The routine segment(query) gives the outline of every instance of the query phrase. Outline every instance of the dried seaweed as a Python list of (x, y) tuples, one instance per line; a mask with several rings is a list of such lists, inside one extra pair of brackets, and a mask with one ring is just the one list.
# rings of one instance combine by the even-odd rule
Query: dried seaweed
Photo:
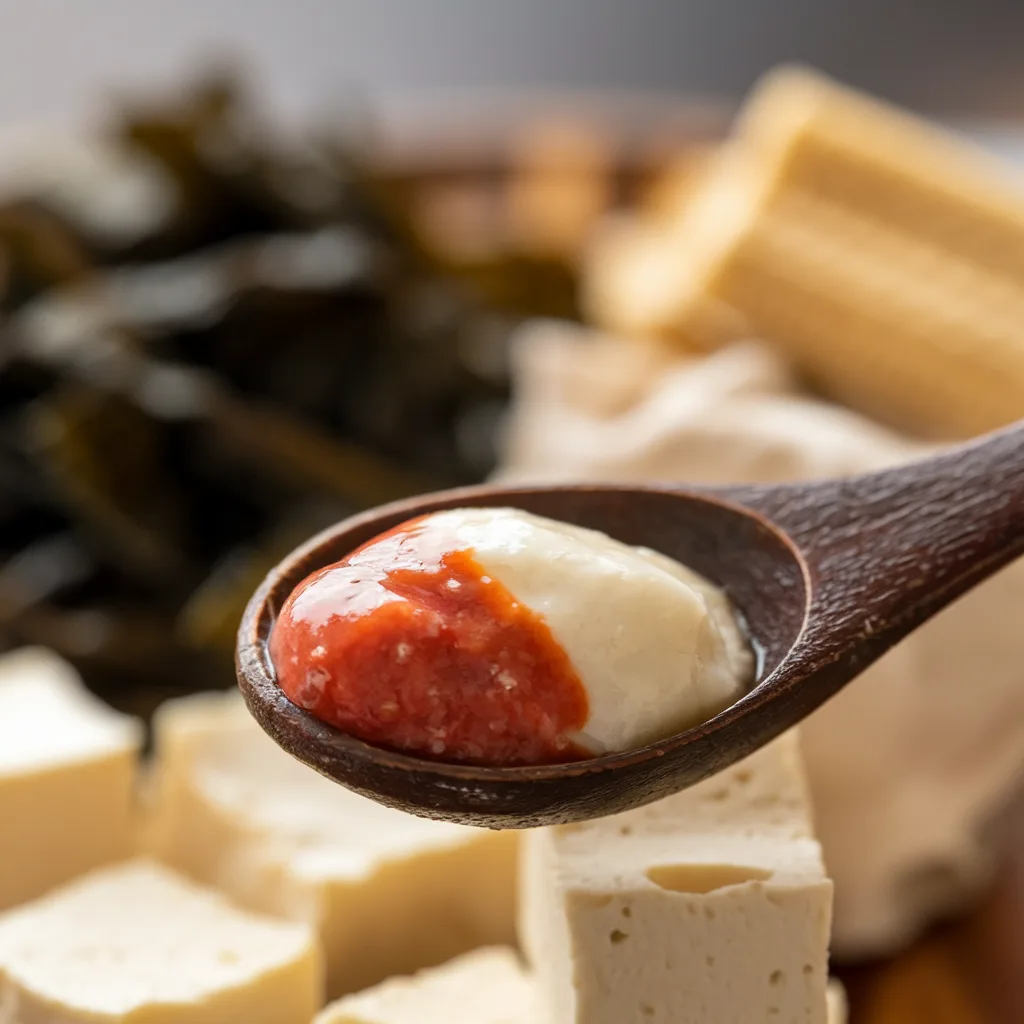
[[(122, 110), (94, 146), (110, 148), (111, 181), (68, 181), (0, 204), (0, 645), (44, 642), (75, 662), (95, 689), (121, 705), (144, 709), (166, 693), (230, 684), (233, 635), (244, 601), (262, 574), (307, 532), (360, 508), (427, 489), (480, 479), (493, 465), (492, 434), (508, 396), (504, 344), (515, 317), (495, 313), (482, 296), (502, 291), (499, 269), (479, 291), (423, 248), (350, 146), (274, 145), (234, 81), (215, 78), (202, 82), (174, 107)], [(131, 225), (104, 218), (100, 192), (110, 195), (133, 160), (158, 184), (150, 210), (132, 211)]]
[(169, 694), (231, 684), (234, 629), (253, 586), (272, 565), (307, 534), (361, 508), (422, 491), (481, 480), (495, 463), (495, 441), (509, 396), (508, 337), (523, 316), (576, 316), (576, 277), (571, 261), (492, 242), (473, 254), (435, 243), (416, 216), (437, 183), (380, 168), (350, 132), (307, 139), (271, 130), (235, 77), (215, 73), (166, 106), (132, 103), (113, 112), (107, 132), (90, 140), (84, 171), (73, 162), (0, 203), (0, 646), (46, 643), (74, 662), (97, 693), (143, 714)]

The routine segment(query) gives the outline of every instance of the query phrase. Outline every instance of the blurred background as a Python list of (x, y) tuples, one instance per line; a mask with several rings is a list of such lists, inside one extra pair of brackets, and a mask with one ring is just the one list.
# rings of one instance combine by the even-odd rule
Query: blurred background
[(935, 112), (1012, 116), (1024, 113), (1024, 72), (1019, 57), (1024, 31), (1024, 9), (1010, 0), (778, 0), (774, 2), (727, 0), (635, 0), (629, 4), (600, 0), (524, 0), (507, 4), (454, 0), (355, 2), (351, 0), (221, 0), (217, 1), (99, 0), (86, 6), (41, 0), (31, 4), (6, 3), (0, 54), (0, 124), (73, 117), (94, 109), (108, 89), (139, 81), (174, 78), (199, 57), (227, 49), (251, 58), (273, 103), (289, 111), (320, 109), (340, 90), (354, 86), (386, 91), (431, 88), (555, 87), (683, 91), (738, 99), (764, 69), (778, 62), (799, 59), (898, 102)]
[[(163, 699), (195, 689), (231, 687), (234, 631), (246, 598), (275, 561), (315, 530), (357, 509), (423, 490), (481, 480), (499, 465), (502, 424), (514, 387), (508, 339), (533, 318), (584, 319), (579, 285), (592, 230), (609, 212), (648, 216), (670, 210), (727, 129), (731, 113), (758, 77), (779, 62), (798, 61), (967, 132), (1013, 162), (1024, 158), (1024, 7), (1009, 0), (684, 0), (525, 0), (504, 4), (459, 0), (219, 0), (94, 0), (89, 5), (7, 0), (0, 39), (0, 648), (42, 643), (72, 661), (95, 692), (120, 708), (148, 716)], [(938, 930), (898, 960), (847, 971), (858, 1022), (1017, 1022), (1024, 1011), (1024, 855), (1009, 862), (988, 902), (964, 922)]]
[[(1013, 159), (1024, 149), (1014, 117), (1024, 117), (1024, 7), (996, 2), (687, 2), (576, 0), (489, 5), (460, 0), (361, 4), (328, 0), (223, 0), (217, 4), (100, 0), (86, 8), (43, 0), (9, 6), (0, 43), (0, 161), (10, 201), (0, 217), (2, 307), (7, 314), (0, 393), (7, 522), (0, 504), (0, 549), (14, 559), (0, 579), (0, 638), (54, 642), (108, 698), (128, 689), (146, 709), (183, 678), (206, 682), (223, 677), (234, 621), (247, 588), (296, 536), (352, 507), (425, 487), (479, 479), (497, 464), (496, 435), (509, 393), (505, 340), (519, 320), (538, 315), (579, 317), (577, 266), (590, 226), (607, 210), (635, 204), (663, 173), (685, 177), (687, 158), (724, 134), (732, 111), (760, 74), (779, 63), (799, 60), (882, 96), (952, 122)], [(321, 446), (299, 469), (283, 438), (283, 415), (295, 450)], [(150, 697), (140, 697), (139, 665), (154, 663)], [(358, 340), (367, 332), (387, 341), (371, 351)], [(133, 437), (112, 459), (110, 437)], [(279, 445), (277, 470), (268, 469), (268, 444)], [(354, 486), (353, 459), (368, 476)]]

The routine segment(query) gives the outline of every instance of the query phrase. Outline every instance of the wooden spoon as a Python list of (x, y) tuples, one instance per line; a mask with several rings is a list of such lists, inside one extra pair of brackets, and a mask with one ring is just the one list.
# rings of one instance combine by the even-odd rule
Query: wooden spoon
[[(979, 581), (1024, 552), (1024, 427), (1023, 423), (924, 462), (846, 480), (776, 486), (704, 489), (657, 486), (478, 487), (445, 492), (392, 504), (353, 517), (309, 540), (272, 571), (250, 601), (240, 628), (236, 658), (237, 678), (251, 713), (276, 743), (318, 772), (382, 803), (421, 815), (495, 828), (516, 828), (570, 822), (621, 811), (667, 796), (726, 768), (797, 723), (910, 632)], [(723, 586), (741, 614), (758, 656), (757, 684), (741, 700), (702, 725), (644, 747), (569, 764), (510, 768), (486, 768), (430, 761), (372, 746), (326, 725), (288, 700), (276, 684), (266, 644), (277, 613), (293, 588), (314, 570), (336, 561), (377, 534), (414, 515), (461, 506), (509, 506), (602, 531), (626, 543), (654, 547)]]

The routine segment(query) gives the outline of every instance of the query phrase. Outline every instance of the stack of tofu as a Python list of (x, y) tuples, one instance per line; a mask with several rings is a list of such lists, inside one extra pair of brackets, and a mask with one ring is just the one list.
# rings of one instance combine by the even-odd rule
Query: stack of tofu
[(842, 1024), (842, 993), (828, 982), (828, 947), (832, 893), (813, 832), (795, 736), (790, 735), (698, 787), (648, 807), (590, 823), (525, 833), (496, 833), (407, 817), (350, 794), (291, 760), (263, 736), (234, 695), (207, 695), (169, 704), (156, 716), (154, 761), (141, 766), (142, 727), (92, 699), (66, 665), (44, 650), (23, 650), (0, 659), (0, 1024), (143, 1022), (147, 1024), (438, 1024), (455, 1020), (475, 1024), (750, 1024), (765, 1021)]

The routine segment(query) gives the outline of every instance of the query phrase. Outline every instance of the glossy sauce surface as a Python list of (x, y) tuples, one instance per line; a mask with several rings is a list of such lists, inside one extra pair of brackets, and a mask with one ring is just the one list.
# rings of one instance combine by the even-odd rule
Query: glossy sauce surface
[(588, 721), (587, 693), (570, 659), (543, 619), (486, 573), (470, 549), (457, 546), (457, 537), (432, 527), (422, 518), (404, 523), (307, 578), (289, 597), (271, 634), (270, 651), (278, 683), (289, 699), (331, 725), (371, 743), (435, 759), (494, 765), (537, 764), (576, 760), (591, 755), (571, 738)]

